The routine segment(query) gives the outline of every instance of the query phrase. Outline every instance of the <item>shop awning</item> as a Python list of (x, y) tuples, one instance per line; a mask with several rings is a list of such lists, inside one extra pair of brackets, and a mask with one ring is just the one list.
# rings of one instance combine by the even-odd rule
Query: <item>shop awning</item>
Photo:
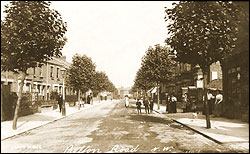
[(152, 93), (156, 93), (157, 91), (157, 87), (153, 87), (155, 88), (150, 92)]
[(152, 87), (151, 89), (146, 92), (148, 93), (156, 93), (157, 89), (157, 87)]
[(208, 89), (211, 89), (222, 90), (222, 79), (215, 79), (217, 80), (212, 80), (207, 86)]

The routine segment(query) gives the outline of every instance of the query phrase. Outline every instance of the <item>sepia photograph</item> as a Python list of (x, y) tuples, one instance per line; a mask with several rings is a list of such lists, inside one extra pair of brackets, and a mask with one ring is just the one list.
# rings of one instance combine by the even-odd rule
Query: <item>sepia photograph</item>
[(1, 153), (249, 153), (249, 1), (1, 1)]

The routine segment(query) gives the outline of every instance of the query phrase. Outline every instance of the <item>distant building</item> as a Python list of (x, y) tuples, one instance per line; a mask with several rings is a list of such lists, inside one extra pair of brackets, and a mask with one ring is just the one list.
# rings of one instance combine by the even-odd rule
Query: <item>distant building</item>
[(122, 88), (118, 88), (118, 96), (119, 94), (120, 98), (124, 98), (126, 94), (127, 95), (130, 96), (129, 89), (130, 91), (131, 87), (126, 87), (128, 88), (120, 87)]

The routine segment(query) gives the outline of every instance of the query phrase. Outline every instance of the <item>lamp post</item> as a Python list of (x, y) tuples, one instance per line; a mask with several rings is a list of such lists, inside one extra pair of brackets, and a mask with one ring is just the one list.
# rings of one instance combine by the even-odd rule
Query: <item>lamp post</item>
[(62, 116), (66, 116), (66, 112), (65, 101), (65, 90), (64, 81), (66, 69), (65, 68), (61, 68), (61, 72), (63, 79), (63, 99), (62, 112)]

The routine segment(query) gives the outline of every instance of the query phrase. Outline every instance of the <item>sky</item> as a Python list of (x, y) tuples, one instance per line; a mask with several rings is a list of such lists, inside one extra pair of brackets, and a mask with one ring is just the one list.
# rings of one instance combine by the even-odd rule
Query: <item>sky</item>
[[(140, 68), (141, 60), (149, 46), (153, 46), (157, 44), (164, 45), (164, 41), (167, 37), (167, 23), (164, 19), (165, 15), (165, 8), (163, 7), (171, 8), (173, 1), (52, 1), (50, 8), (56, 10), (61, 14), (63, 21), (67, 22), (67, 30), (66, 34), (67, 42), (62, 51), (63, 54), (68, 62), (72, 62), (72, 57), (77, 53), (81, 55), (86, 54), (96, 65), (96, 71), (104, 71), (116, 88), (133, 86), (134, 81), (137, 70)], [(4, 5), (10, 2), (6, 1), (1, 1), (1, 20), (5, 14), (2, 13)]]

